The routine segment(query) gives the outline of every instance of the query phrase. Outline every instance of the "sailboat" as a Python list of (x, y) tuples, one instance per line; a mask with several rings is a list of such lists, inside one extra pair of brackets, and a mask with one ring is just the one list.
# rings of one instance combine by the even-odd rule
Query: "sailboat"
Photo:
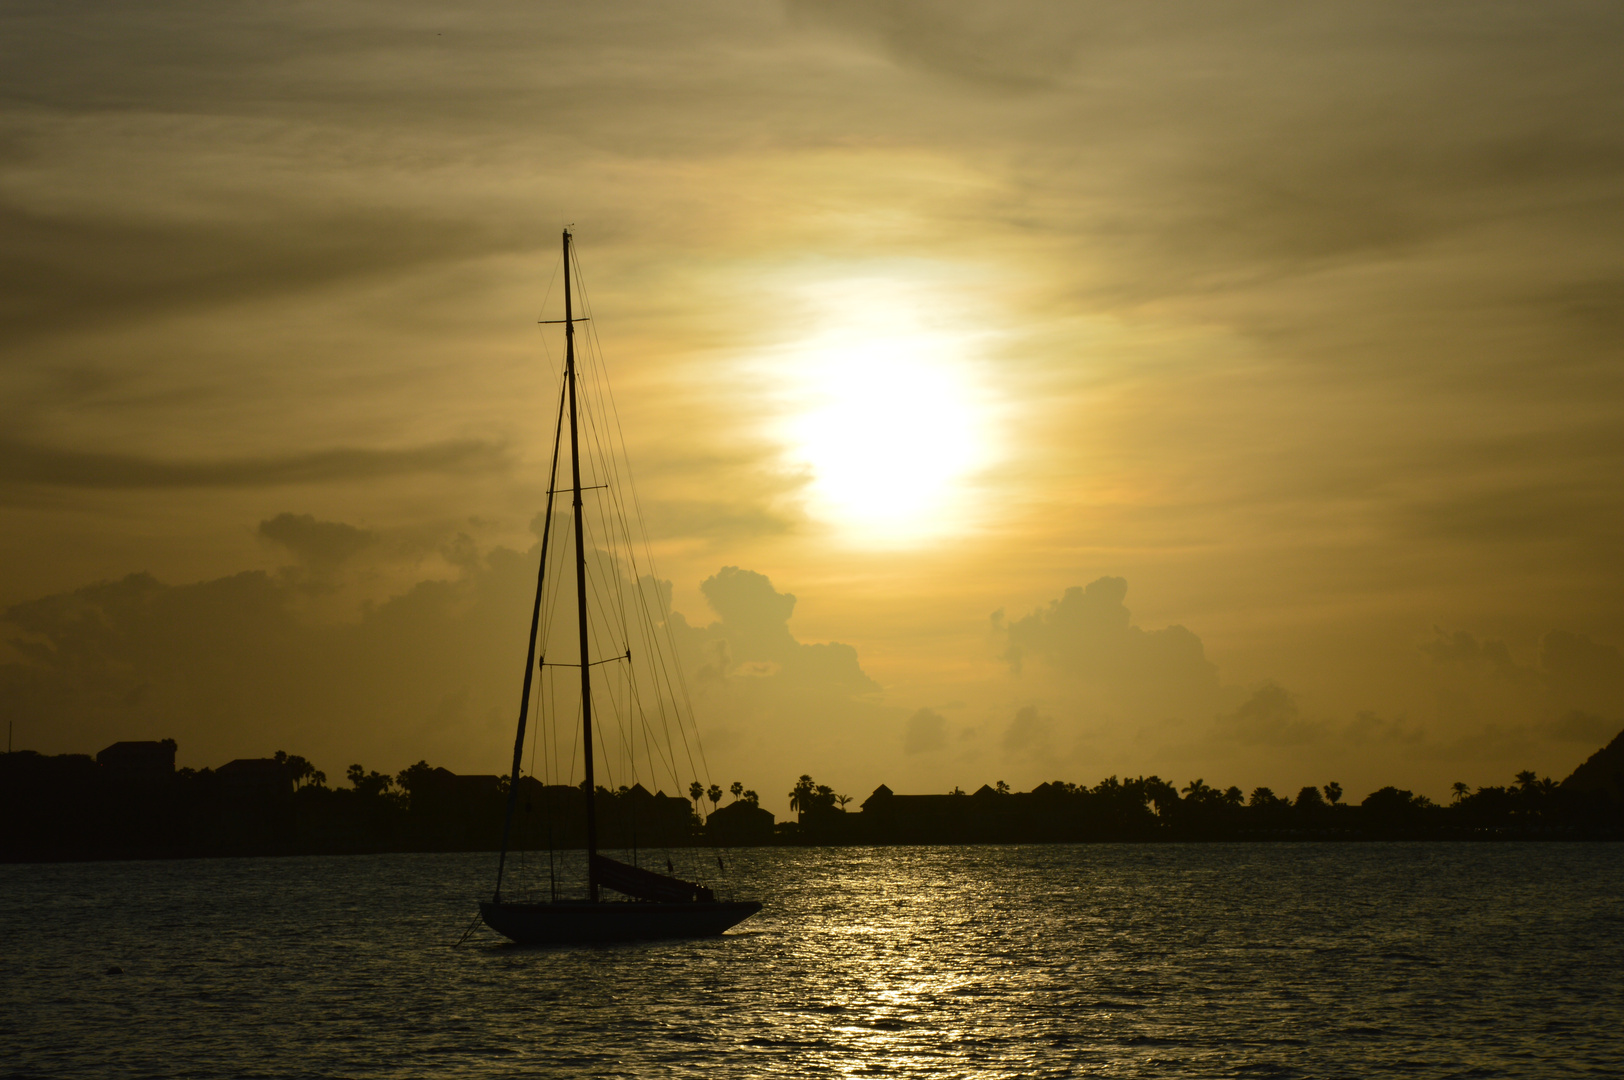
[[(564, 319), (546, 321), (564, 324), (565, 360), (534, 603), (494, 895), (478, 907), (485, 924), (520, 944), (555, 944), (717, 936), (762, 909), (755, 900), (720, 900), (707, 886), (611, 858), (599, 851), (599, 818), (594, 753), (593, 668), (599, 663), (632, 660), (632, 647), (621, 642), (599, 643), (599, 651), (616, 650), (595, 663), (589, 616), (588, 561), (584, 526), (583, 493), (606, 485), (582, 486), (582, 431), (576, 339), (576, 326), (572, 290), (572, 234), (567, 228), (562, 233)], [(559, 899), (556, 884), (549, 899), (538, 903), (504, 898), (502, 890), (518, 801), (534, 675), (548, 664), (537, 656), (548, 570), (548, 552), (552, 531), (554, 494), (561, 493), (558, 481), (559, 445), (567, 420), (570, 468), (572, 510), (577, 663), (551, 666), (579, 668), (580, 747), (584, 766), (586, 897)]]

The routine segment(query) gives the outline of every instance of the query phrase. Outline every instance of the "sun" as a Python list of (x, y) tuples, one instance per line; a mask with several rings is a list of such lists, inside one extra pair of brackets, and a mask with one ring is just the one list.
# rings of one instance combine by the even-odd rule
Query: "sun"
[(973, 480), (993, 462), (993, 398), (982, 376), (978, 353), (988, 335), (952, 326), (944, 305), (932, 305), (918, 287), (895, 282), (861, 281), (818, 289), (819, 330), (774, 358), (784, 405), (775, 432), (791, 464), (808, 475), (808, 511), (853, 542), (890, 547), (918, 543), (966, 528), (975, 516)]

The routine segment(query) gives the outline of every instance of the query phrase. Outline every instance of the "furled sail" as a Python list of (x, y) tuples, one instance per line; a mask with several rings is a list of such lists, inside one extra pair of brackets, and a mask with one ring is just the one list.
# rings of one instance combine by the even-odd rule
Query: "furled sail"
[(592, 867), (598, 884), (636, 899), (666, 903), (713, 902), (715, 898), (713, 891), (706, 887), (629, 865), (602, 855), (592, 854)]

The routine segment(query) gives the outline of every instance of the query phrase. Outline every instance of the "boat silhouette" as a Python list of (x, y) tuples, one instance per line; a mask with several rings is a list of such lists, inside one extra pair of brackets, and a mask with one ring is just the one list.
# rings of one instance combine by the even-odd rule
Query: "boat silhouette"
[[(575, 328), (587, 319), (575, 317), (572, 290), (573, 249), (571, 231), (562, 231), (564, 319), (544, 321), (564, 324), (565, 358), (537, 580), (495, 888), (492, 899), (479, 904), (480, 915), (489, 927), (521, 944), (577, 943), (715, 936), (761, 910), (761, 903), (753, 900), (718, 900), (712, 888), (608, 857), (598, 851), (597, 789), (594, 759), (593, 669), (601, 664), (625, 662), (629, 688), (633, 684), (631, 644), (613, 641), (615, 651), (595, 662), (590, 631), (588, 570), (583, 493), (610, 485), (582, 485), (582, 423)], [(519, 794), (534, 675), (548, 667), (577, 667), (580, 680), (580, 743), (584, 773), (586, 865), (586, 898), (560, 899), (555, 878), (548, 899), (538, 902), (504, 898), (502, 891)], [(548, 582), (548, 556), (552, 536), (554, 495), (567, 491), (571, 497), (577, 663), (538, 661), (538, 641), (543, 629), (543, 602)], [(560, 446), (567, 423), (571, 485), (561, 489), (557, 482)]]

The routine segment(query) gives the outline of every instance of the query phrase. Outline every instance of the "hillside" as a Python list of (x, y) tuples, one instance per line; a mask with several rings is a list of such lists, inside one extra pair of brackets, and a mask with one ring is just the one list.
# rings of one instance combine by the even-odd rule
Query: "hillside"
[(1563, 781), (1562, 787), (1569, 790), (1610, 792), (1624, 794), (1624, 730), (1610, 742), (1593, 754)]

